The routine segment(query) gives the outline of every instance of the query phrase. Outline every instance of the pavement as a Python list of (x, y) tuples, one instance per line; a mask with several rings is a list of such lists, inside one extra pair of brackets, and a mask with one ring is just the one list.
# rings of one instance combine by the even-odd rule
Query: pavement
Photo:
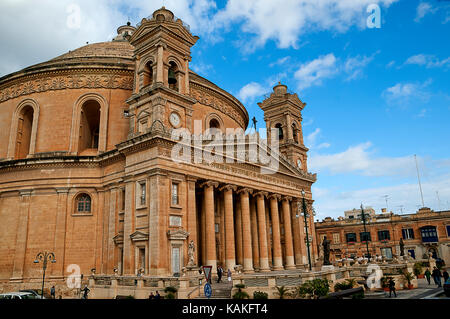
[[(436, 284), (435, 285), (432, 279), (429, 285), (426, 279), (418, 279), (418, 288), (412, 289), (396, 290), (397, 296), (396, 298), (392, 293), (391, 299), (395, 298), (398, 299), (450, 299), (444, 295), (444, 291), (442, 287), (438, 288)], [(381, 291), (383, 292), (371, 292), (365, 293), (365, 299), (389, 299), (389, 292)]]

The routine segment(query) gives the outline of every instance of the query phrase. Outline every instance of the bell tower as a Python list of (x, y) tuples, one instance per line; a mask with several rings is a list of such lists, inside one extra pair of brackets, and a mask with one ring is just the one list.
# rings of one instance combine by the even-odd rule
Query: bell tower
[(184, 127), (192, 131), (192, 106), (196, 101), (189, 96), (190, 91), (189, 84), (189, 63), (191, 59), (190, 50), (199, 38), (191, 34), (187, 25), (175, 17), (172, 12), (163, 7), (154, 12), (152, 16), (142, 19), (128, 41), (134, 46), (135, 71), (133, 95), (126, 101), (130, 105), (129, 109), (130, 127), (129, 138), (155, 130), (167, 132), (171, 129)]
[(258, 104), (264, 112), (264, 119), (266, 124), (268, 139), (270, 141), (272, 128), (276, 129), (279, 141), (280, 153), (282, 154), (297, 167), (307, 173), (307, 154), (308, 148), (303, 144), (302, 121), (302, 117), (301, 112), (306, 104), (301, 101), (295, 93), (288, 92), (287, 86), (279, 83), (273, 89), (273, 91), (268, 98)]

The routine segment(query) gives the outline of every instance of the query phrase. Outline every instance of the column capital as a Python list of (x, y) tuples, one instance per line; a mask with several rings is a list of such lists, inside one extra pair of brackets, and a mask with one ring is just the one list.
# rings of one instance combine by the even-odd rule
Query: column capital
[(245, 188), (240, 188), (237, 192), (237, 194), (246, 193), (251, 194), (253, 193), (253, 189), (248, 188), (244, 187)]
[(273, 194), (269, 194), (268, 198), (271, 199), (275, 199), (279, 200), (281, 197), (281, 195), (280, 194), (276, 194), (272, 193)]
[(220, 191), (227, 190), (235, 191), (237, 190), (237, 186), (235, 185), (230, 184), (226, 184), (226, 185), (220, 187), (219, 189)]
[(264, 199), (264, 197), (268, 197), (269, 193), (264, 191), (258, 191), (253, 195), (256, 196), (262, 196)]
[(219, 184), (218, 182), (212, 181), (207, 181), (202, 183), (201, 182), (200, 187), (208, 186), (206, 187), (215, 187), (217, 188)]
[(195, 182), (199, 179), (198, 178), (190, 175), (186, 175), (186, 181)]
[(66, 193), (66, 195), (69, 191), (69, 188), (63, 187), (59, 188), (61, 187), (56, 187), (55, 189), (58, 194), (62, 193), (62, 194)]
[(288, 202), (292, 200), (292, 197), (290, 196), (282, 195), (281, 198), (283, 202), (284, 200), (288, 201)]
[(34, 191), (31, 189), (23, 189), (19, 190), (19, 192), (20, 196), (24, 197), (25, 196), (31, 196), (31, 193)]

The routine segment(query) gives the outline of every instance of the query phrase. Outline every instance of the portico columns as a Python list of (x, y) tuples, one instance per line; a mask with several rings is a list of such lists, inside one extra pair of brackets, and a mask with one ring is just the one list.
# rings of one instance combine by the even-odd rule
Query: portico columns
[(238, 194), (240, 194), (241, 209), (242, 215), (242, 223), (243, 245), (243, 271), (248, 273), (249, 272), (253, 272), (252, 240), (251, 235), (251, 226), (249, 200), (249, 194), (253, 190), (246, 188), (244, 188), (240, 190), (239, 189)]
[[(298, 200), (296, 201), (292, 201), (291, 204), (291, 217), (293, 232), (294, 252), (296, 265), (298, 268), (301, 267), (302, 263), (303, 263), (301, 249), (301, 245), (300, 240), (301, 242), (300, 229), (300, 222), (299, 224), (300, 214), (299, 215), (298, 212)], [(298, 217), (296, 217), (297, 215), (298, 214)]]
[(273, 262), (274, 260), (273, 269), (276, 270), (283, 270), (283, 265), (281, 248), (280, 231), (280, 227), (278, 211), (278, 200), (281, 195), (273, 194), (269, 196), (270, 200), (270, 210), (272, 222), (272, 229), (273, 251)]
[(255, 270), (259, 270), (260, 268), (259, 242), (258, 229), (258, 224), (256, 206), (256, 202), (254, 198), (253, 197), (250, 201), (250, 206), (251, 226), (252, 246), (253, 262), (253, 266)]
[(224, 194), (225, 228), (225, 257), (226, 269), (233, 270), (236, 264), (235, 251), (234, 229), (233, 208), (233, 191), (236, 191), (237, 187), (232, 185), (226, 185), (220, 189)]
[(286, 269), (295, 269), (294, 253), (293, 244), (291, 222), (290, 206), (289, 202), (292, 198), (285, 196), (282, 199), (282, 207), (284, 224), (285, 246), (286, 265), (285, 266)]
[(215, 218), (214, 209), (214, 187), (218, 186), (218, 182), (207, 181), (201, 185), (204, 189), (204, 196), (205, 218), (205, 223), (206, 245), (206, 265), (212, 266), (212, 271), (215, 272), (217, 267), (217, 255), (216, 251), (215, 228), (215, 223), (214, 216)]
[(265, 272), (270, 271), (268, 259), (268, 252), (266, 220), (266, 213), (265, 208), (264, 197), (268, 195), (267, 193), (263, 192), (259, 192), (256, 194), (257, 216), (258, 219), (259, 245), (260, 271)]

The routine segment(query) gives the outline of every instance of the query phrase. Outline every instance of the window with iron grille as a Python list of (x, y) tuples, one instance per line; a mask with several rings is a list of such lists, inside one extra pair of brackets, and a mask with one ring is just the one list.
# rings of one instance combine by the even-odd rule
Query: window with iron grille
[(346, 239), (347, 243), (355, 242), (357, 241), (356, 234), (357, 233), (347, 233), (346, 235)]
[(91, 199), (89, 195), (85, 194), (80, 194), (82, 195), (79, 195), (76, 202), (77, 204), (77, 212), (79, 212), (86, 213), (91, 212)]
[(371, 241), (371, 236), (370, 232), (361, 232), (360, 234), (360, 238), (361, 242), (370, 241)]
[(438, 242), (438, 235), (435, 226), (426, 226), (421, 228), (422, 241), (425, 242)]
[(380, 241), (389, 240), (390, 240), (390, 234), (388, 230), (381, 230), (383, 231), (378, 231), (378, 238)]
[(414, 230), (411, 228), (407, 228), (409, 229), (402, 229), (402, 235), (403, 239), (414, 239)]

